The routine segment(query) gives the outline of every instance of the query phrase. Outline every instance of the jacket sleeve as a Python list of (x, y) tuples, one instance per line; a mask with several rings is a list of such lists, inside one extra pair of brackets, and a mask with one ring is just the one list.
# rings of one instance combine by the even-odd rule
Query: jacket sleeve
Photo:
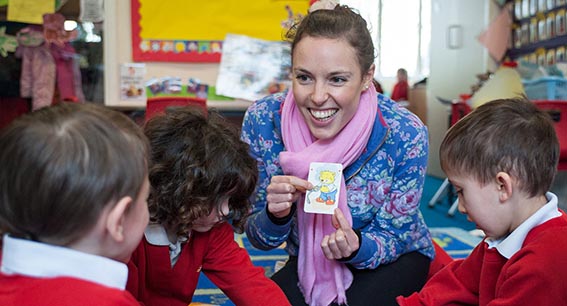
[(264, 268), (254, 266), (250, 259), (249, 254), (234, 241), (234, 234), (231, 227), (227, 224), (211, 232), (209, 245), (203, 265), (203, 271), (211, 281), (221, 289), (230, 299), (235, 305), (252, 306), (263, 306), (268, 305), (285, 306), (290, 305), (286, 297), (277, 284), (265, 276)]
[(277, 175), (282, 175), (283, 173), (278, 163), (280, 150), (274, 149), (283, 147), (280, 137), (275, 137), (275, 124), (269, 115), (268, 104), (274, 102), (267, 99), (273, 99), (269, 97), (254, 103), (245, 114), (241, 131), (241, 139), (250, 145), (250, 155), (255, 158), (258, 164), (259, 177), (255, 193), (252, 200), (253, 206), (252, 216), (247, 220), (246, 231), (247, 237), (253, 246), (259, 249), (266, 250), (272, 249), (279, 246), (286, 241), (291, 231), (292, 217), (286, 222), (276, 224), (270, 220), (266, 207), (266, 189), (270, 182), (272, 176)]
[[(377, 181), (371, 179), (365, 187), (367, 189), (366, 204), (378, 207), (373, 220), (359, 229), (361, 233), (361, 241), (358, 253), (347, 262), (357, 269), (375, 268), (382, 264), (388, 264), (398, 259), (401, 255), (412, 251), (419, 250), (430, 257), (434, 257), (434, 251), (428, 230), (419, 211), (419, 206), (425, 178), (428, 154), (428, 137), (427, 128), (413, 115), (407, 114), (409, 120), (398, 119), (394, 124), (390, 124), (389, 131), (384, 146), (391, 146), (386, 157), (380, 152), (373, 158), (375, 163), (379, 163), (381, 168), (376, 175), (381, 178)], [(369, 167), (375, 167), (372, 163)]]

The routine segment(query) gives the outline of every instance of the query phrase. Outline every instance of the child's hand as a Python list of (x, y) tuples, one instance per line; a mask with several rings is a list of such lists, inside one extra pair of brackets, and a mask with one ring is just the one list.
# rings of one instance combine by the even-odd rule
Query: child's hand
[(312, 184), (307, 181), (294, 176), (273, 176), (267, 188), (267, 199), (268, 211), (276, 217), (279, 218), (284, 218), (290, 214), (293, 202), (297, 201), (299, 197), (309, 189), (313, 188)]
[(333, 226), (337, 229), (335, 232), (325, 236), (322, 241), (321, 247), (327, 259), (340, 259), (349, 257), (354, 252), (359, 249), (360, 243), (357, 235), (352, 228), (340, 209), (336, 208), (332, 217)]

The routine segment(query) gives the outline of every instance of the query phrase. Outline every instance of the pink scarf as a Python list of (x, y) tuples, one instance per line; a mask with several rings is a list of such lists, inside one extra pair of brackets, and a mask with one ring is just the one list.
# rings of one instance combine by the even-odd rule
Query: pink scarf
[[(291, 89), (287, 94), (282, 111), (282, 138), (287, 151), (281, 152), (279, 156), (280, 162), (285, 174), (307, 179), (310, 162), (319, 162), (342, 163), (344, 168), (355, 161), (364, 151), (371, 133), (377, 111), (377, 101), (375, 88), (371, 86), (362, 93), (357, 112), (346, 126), (335, 136), (331, 139), (321, 140), (314, 139), (302, 115), (297, 107)], [(298, 202), (298, 226), (300, 243), (298, 260), (298, 271), (301, 289), (304, 295), (306, 303), (313, 306), (326, 306), (335, 301), (340, 304), (346, 304), (346, 296), (345, 291), (352, 285), (353, 278), (352, 274), (345, 265), (335, 260), (327, 260), (321, 249), (321, 244), (323, 237), (335, 231), (331, 219), (331, 215), (305, 213), (303, 209), (304, 196)], [(341, 191), (339, 197), (338, 206), (352, 226), (352, 218), (347, 202), (345, 181), (344, 176), (341, 181)]]

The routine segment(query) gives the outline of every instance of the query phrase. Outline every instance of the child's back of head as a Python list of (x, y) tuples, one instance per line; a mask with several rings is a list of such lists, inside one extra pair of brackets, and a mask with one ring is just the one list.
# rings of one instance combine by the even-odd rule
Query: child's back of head
[(41, 109), (19, 118), (1, 132), (0, 141), (0, 214), (0, 230), (12, 236), (62, 246), (73, 244), (93, 227), (102, 211), (122, 197), (127, 196), (136, 199), (146, 178), (147, 172), (147, 140), (138, 127), (125, 115), (100, 106), (85, 104), (68, 104), (67, 103)]
[(459, 121), (449, 129), (440, 147), (440, 159), (443, 170), (447, 173), (471, 176), (482, 184), (486, 184), (500, 172), (510, 173), (517, 181), (519, 188), (529, 196), (533, 197), (545, 194), (550, 188), (556, 174), (559, 155), (559, 144), (552, 120), (550, 116), (524, 97), (520, 98), (496, 100), (482, 105)]

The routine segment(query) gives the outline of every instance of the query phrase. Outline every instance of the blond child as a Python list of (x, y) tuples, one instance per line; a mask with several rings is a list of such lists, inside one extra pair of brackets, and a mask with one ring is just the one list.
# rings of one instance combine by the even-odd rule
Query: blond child
[(60, 104), (55, 106), (44, 108), (17, 119), (0, 132), (0, 229), (3, 233), (2, 258), (0, 277), (0, 305), (57, 305), (61, 306), (70, 305), (137, 305), (136, 301), (125, 289), (127, 278), (127, 263), (134, 248), (138, 245), (148, 221), (147, 197), (149, 192), (149, 183), (147, 177), (147, 140), (140, 130), (128, 117), (103, 107), (90, 104)]

